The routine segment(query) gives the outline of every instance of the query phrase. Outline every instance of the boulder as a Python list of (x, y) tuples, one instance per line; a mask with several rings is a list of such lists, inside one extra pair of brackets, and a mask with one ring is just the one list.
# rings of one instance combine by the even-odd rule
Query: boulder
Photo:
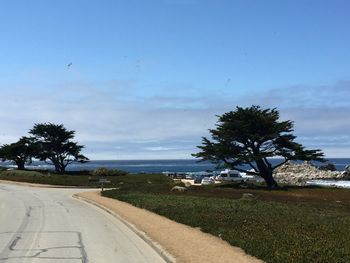
[(350, 180), (350, 165), (346, 165), (345, 168), (345, 169), (342, 173), (342, 174), (344, 178), (344, 179), (349, 180)]
[(184, 185), (185, 183), (185, 187), (188, 187), (186, 188), (191, 187), (192, 184), (189, 182), (185, 182)]
[(243, 193), (242, 198), (241, 196), (241, 200), (256, 200), (256, 198), (253, 194), (249, 193)]
[(185, 187), (179, 186), (175, 186), (170, 190), (172, 191), (183, 192), (187, 191), (187, 188)]
[(320, 179), (343, 179), (344, 175), (339, 171), (322, 170), (316, 167), (310, 163), (306, 162), (299, 164), (291, 162), (287, 162), (287, 163), (277, 168), (274, 172), (274, 177), (278, 182), (283, 183), (298, 185), (305, 185), (307, 180)]

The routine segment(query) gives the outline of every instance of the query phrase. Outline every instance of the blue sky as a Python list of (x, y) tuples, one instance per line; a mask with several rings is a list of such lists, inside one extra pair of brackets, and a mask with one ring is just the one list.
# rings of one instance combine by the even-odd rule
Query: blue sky
[[(48, 122), (63, 123), (67, 128), (76, 130), (78, 141), (86, 145), (85, 154), (92, 159), (123, 159), (190, 158), (208, 128), (212, 128), (216, 120), (215, 114), (222, 114), (238, 105), (245, 106), (256, 104), (280, 109), (282, 118), (295, 120), (295, 131), (300, 141), (308, 147), (323, 149), (328, 157), (350, 157), (350, 122), (348, 115), (350, 108), (350, 60), (349, 1), (236, 1), (212, 0), (76, 1), (7, 1), (3, 0), (0, 9), (0, 88), (2, 100), (0, 104), (0, 143), (12, 142), (25, 133), (37, 122)], [(72, 67), (66, 67), (72, 61)]]

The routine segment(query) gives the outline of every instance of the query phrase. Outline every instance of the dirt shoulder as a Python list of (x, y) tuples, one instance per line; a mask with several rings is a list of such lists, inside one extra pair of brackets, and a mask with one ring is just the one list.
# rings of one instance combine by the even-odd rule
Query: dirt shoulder
[(204, 233), (198, 229), (193, 228), (173, 221), (143, 209), (138, 208), (124, 202), (109, 198), (102, 197), (97, 190), (92, 192), (86, 192), (77, 194), (77, 196), (93, 201), (112, 211), (126, 221), (130, 223), (140, 231), (144, 232), (153, 242), (157, 243), (169, 253), (175, 257), (177, 262), (183, 262), (200, 263), (204, 262), (237, 263), (257, 263), (262, 261), (248, 255), (240, 248), (232, 246), (226, 242), (212, 235)]

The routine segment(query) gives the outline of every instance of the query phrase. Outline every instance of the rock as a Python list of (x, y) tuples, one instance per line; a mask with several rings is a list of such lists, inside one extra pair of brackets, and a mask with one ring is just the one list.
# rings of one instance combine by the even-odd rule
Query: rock
[(345, 168), (344, 172), (343, 170), (343, 175), (347, 177), (350, 177), (350, 165), (346, 165)]
[[(318, 179), (342, 179), (345, 175), (342, 174), (342, 172), (338, 171), (323, 170), (319, 169), (310, 163), (306, 162), (300, 164), (288, 162), (281, 166), (274, 171), (274, 177), (278, 182), (283, 183), (298, 185), (305, 185), (307, 180)], [(349, 174), (350, 175), (350, 170)]]
[(343, 179), (348, 180), (350, 180), (350, 165), (346, 165), (345, 168), (345, 169), (342, 173)]
[(185, 182), (184, 185), (185, 183), (185, 187), (187, 187), (187, 188), (191, 186), (192, 184), (189, 182)]
[(249, 193), (243, 193), (242, 198), (241, 196), (241, 200), (256, 200), (256, 198), (253, 194)]
[(184, 192), (188, 190), (186, 189), (188, 188), (179, 186), (175, 186), (171, 189), (171, 191)]

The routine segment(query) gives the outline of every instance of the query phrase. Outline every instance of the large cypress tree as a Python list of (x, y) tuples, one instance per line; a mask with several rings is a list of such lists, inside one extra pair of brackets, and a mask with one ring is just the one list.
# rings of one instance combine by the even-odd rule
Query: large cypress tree
[[(265, 181), (269, 189), (275, 189), (278, 185), (273, 176), (273, 170), (290, 160), (311, 160), (324, 161), (323, 154), (320, 149), (312, 150), (307, 150), (300, 144), (294, 141), (296, 137), (292, 134), (293, 130), (293, 122), (289, 120), (285, 121), (279, 121), (279, 113), (277, 109), (263, 109), (259, 106), (252, 106), (246, 108), (238, 107), (233, 111), (228, 112), (220, 116), (216, 125), (216, 129), (209, 129), (212, 139), (211, 141), (205, 137), (202, 138), (202, 145), (197, 147), (202, 151), (192, 155), (203, 160), (208, 160), (219, 165), (222, 164), (238, 171), (247, 172), (246, 170), (242, 169), (242, 165), (248, 165), (251, 169), (248, 174), (261, 176)], [(284, 159), (276, 165), (271, 164), (271, 157), (279, 157)]]

